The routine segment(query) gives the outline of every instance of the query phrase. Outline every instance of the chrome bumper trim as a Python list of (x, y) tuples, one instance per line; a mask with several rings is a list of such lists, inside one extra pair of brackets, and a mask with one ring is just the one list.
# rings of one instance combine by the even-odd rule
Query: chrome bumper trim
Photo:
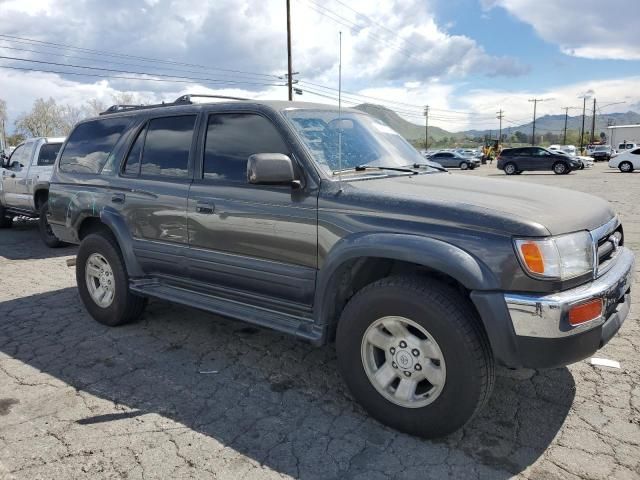
[[(605, 274), (591, 282), (573, 289), (547, 295), (509, 294), (504, 295), (516, 335), (529, 337), (550, 338), (560, 338), (578, 334), (600, 326), (606, 322), (606, 311), (611, 314), (613, 305), (630, 300), (625, 295), (629, 290), (633, 282), (635, 273), (635, 259), (632, 251), (621, 246), (615, 262)], [(602, 298), (605, 314), (593, 320), (574, 327), (569, 324), (567, 318), (568, 311), (572, 306), (594, 298)], [(624, 309), (619, 309), (625, 313)]]

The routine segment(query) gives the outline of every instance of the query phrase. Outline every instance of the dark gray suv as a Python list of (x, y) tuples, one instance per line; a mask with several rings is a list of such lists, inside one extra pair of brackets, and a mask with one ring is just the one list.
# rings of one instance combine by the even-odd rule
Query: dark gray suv
[(339, 368), (354, 397), (377, 419), (400, 430), (427, 437), (443, 436), (463, 426), (487, 402), (494, 384), (496, 362), (511, 367), (549, 367), (571, 363), (591, 355), (618, 331), (629, 310), (635, 256), (624, 245), (623, 228), (607, 201), (574, 191), (452, 174), (425, 165), (419, 153), (391, 128), (360, 111), (298, 102), (226, 101), (222, 103), (193, 104), (189, 96), (156, 108), (113, 107), (107, 114), (79, 123), (70, 134), (56, 163), (49, 194), (49, 223), (61, 240), (80, 244), (76, 265), (77, 284), (84, 306), (97, 321), (114, 327), (140, 318), (149, 297), (173, 301), (294, 335), (317, 346), (335, 341)]
[(508, 175), (519, 174), (525, 171), (552, 171), (557, 174), (567, 174), (574, 170), (579, 170), (582, 165), (578, 158), (571, 157), (540, 147), (522, 147), (518, 148), (511, 148), (502, 150), (497, 158), (497, 168), (502, 170)]

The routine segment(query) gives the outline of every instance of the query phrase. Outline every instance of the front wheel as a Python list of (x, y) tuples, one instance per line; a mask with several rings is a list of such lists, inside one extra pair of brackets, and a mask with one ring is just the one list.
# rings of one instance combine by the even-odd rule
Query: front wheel
[(12, 226), (13, 222), (13, 217), (9, 216), (6, 211), (5, 207), (2, 205), (0, 205), (0, 228), (9, 228)]
[(40, 235), (43, 241), (48, 247), (53, 248), (58, 248), (66, 245), (65, 243), (60, 241), (55, 235), (52, 230), (47, 218), (48, 208), (48, 202), (44, 202), (40, 208), (39, 214), (39, 218), (38, 223)]
[(106, 234), (92, 234), (86, 237), (81, 243), (76, 260), (76, 279), (81, 299), (91, 316), (100, 323), (110, 326), (116, 326), (131, 322), (140, 317), (147, 303), (147, 299), (134, 294), (129, 289), (129, 280), (125, 265), (115, 241), (110, 235)]
[(562, 175), (568, 173), (568, 169), (565, 163), (563, 162), (556, 162), (553, 166), (553, 171), (555, 174)]
[(619, 170), (624, 173), (629, 173), (633, 172), (634, 168), (632, 164), (626, 160), (619, 165)]
[(395, 276), (382, 279), (364, 288), (349, 301), (341, 316), (337, 331), (336, 344), (339, 368), (353, 396), (377, 420), (403, 432), (428, 438), (445, 436), (462, 427), (482, 408), (490, 396), (495, 377), (493, 356), (479, 319), (467, 300), (451, 287), (429, 279), (410, 276)]
[(465, 162), (461, 162), (459, 166), (460, 169), (463, 170), (467, 170), (469, 168), (469, 164)]

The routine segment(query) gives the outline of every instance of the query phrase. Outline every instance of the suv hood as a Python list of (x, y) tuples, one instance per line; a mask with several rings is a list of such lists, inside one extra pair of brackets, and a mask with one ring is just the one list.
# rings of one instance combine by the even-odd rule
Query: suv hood
[(425, 209), (431, 203), (449, 206), (453, 209), (463, 209), (483, 215), (490, 211), (496, 216), (504, 216), (513, 221), (531, 224), (539, 231), (541, 226), (553, 235), (568, 233), (580, 230), (592, 230), (604, 224), (615, 215), (608, 202), (598, 197), (571, 190), (528, 183), (475, 177), (456, 174), (421, 174), (410, 176), (400, 175), (368, 180), (350, 182), (351, 187), (367, 193), (408, 199), (412, 198), (425, 204)]

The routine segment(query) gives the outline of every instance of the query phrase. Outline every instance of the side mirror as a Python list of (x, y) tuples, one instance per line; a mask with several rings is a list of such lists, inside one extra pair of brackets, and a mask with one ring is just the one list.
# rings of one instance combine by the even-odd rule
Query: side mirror
[(13, 161), (9, 166), (9, 169), (17, 169), (23, 166), (17, 161)]
[(249, 156), (247, 166), (247, 179), (249, 183), (254, 184), (280, 185), (285, 184), (292, 185), (295, 179), (293, 167), (291, 159), (286, 155), (275, 153), (262, 153)]

